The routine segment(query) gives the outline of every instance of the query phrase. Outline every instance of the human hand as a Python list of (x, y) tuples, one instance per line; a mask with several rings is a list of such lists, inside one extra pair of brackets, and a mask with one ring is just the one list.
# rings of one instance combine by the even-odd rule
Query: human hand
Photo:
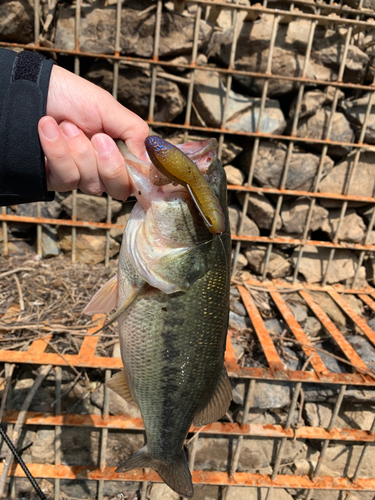
[(52, 69), (47, 102), (47, 115), (40, 120), (38, 130), (42, 147), (47, 160), (46, 165), (47, 185), (49, 190), (66, 191), (78, 188), (88, 194), (101, 195), (104, 191), (116, 199), (124, 200), (131, 194), (130, 185), (124, 160), (113, 139), (118, 138), (124, 140), (131, 152), (141, 159), (147, 158), (144, 141), (148, 134), (148, 126), (141, 118), (120, 104), (106, 91), (86, 80), (56, 65)]

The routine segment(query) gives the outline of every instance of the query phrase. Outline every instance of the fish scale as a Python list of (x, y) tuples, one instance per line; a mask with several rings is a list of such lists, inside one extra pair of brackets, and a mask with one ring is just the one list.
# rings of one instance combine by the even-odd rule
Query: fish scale
[[(148, 175), (150, 164), (137, 159), (120, 145), (138, 201), (129, 218), (120, 252), (118, 278), (118, 317), (121, 351), (124, 370), (113, 377), (107, 385), (139, 408), (145, 425), (147, 444), (117, 468), (118, 472), (147, 467), (154, 469), (171, 488), (183, 496), (193, 497), (192, 481), (183, 447), (190, 425), (204, 425), (220, 418), (228, 409), (231, 399), (231, 386), (224, 365), (224, 356), (229, 310), (231, 244), (226, 196), (226, 179), (224, 170), (214, 153), (216, 140), (192, 144), (195, 160), (213, 191), (221, 208), (225, 229), (221, 235), (211, 233), (185, 187), (171, 185), (154, 185)], [(211, 160), (207, 163), (207, 152)], [(200, 145), (202, 162), (199, 153)]]

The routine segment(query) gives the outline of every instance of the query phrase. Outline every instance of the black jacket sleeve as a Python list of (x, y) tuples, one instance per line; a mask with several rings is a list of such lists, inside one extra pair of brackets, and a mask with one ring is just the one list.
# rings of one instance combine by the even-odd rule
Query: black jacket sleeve
[(18, 54), (10, 50), (0, 49), (0, 206), (38, 201), (49, 201), (53, 199), (55, 193), (47, 191), (44, 155), (40, 144), (37, 127), (40, 118), (46, 114), (47, 95), (51, 71), (53, 62), (36, 53), (25, 51)]

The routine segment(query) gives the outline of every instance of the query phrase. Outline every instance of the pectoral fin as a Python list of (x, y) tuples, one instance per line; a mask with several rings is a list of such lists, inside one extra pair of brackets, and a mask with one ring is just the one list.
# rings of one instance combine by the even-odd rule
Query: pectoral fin
[(114, 375), (107, 383), (106, 381), (106, 386), (112, 390), (128, 402), (131, 406), (139, 407), (135, 401), (126, 378), (124, 369)]
[(117, 274), (116, 274), (98, 290), (87, 305), (83, 311), (84, 315), (85, 314), (91, 315), (99, 313), (105, 313), (113, 310), (116, 306), (118, 298), (118, 278)]
[(228, 410), (232, 399), (232, 387), (225, 367), (223, 367), (221, 375), (214, 393), (204, 408), (195, 415), (193, 423), (196, 427), (214, 422), (221, 418)]
[(107, 327), (120, 317), (119, 316), (125, 312), (126, 310), (133, 302), (143, 290), (144, 289), (144, 285), (140, 286), (142, 287), (133, 287), (132, 291), (131, 291), (117, 311), (109, 318), (108, 322), (104, 324), (101, 328), (94, 332), (92, 335), (94, 335), (98, 333)]

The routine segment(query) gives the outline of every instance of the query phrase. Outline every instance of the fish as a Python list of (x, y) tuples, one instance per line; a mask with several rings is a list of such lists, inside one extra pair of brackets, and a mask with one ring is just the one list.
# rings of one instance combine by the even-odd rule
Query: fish
[[(107, 312), (118, 306), (114, 318), (118, 319), (120, 344), (123, 368), (107, 382), (107, 386), (140, 410), (146, 431), (146, 445), (115, 469), (118, 473), (143, 468), (150, 468), (157, 472), (163, 481), (178, 494), (190, 498), (194, 495), (192, 479), (184, 449), (185, 440), (192, 424), (197, 427), (216, 421), (227, 412), (232, 398), (232, 389), (224, 363), (224, 358), (229, 311), (231, 239), (230, 235), (225, 172), (217, 156), (217, 141), (212, 139), (175, 146), (158, 138), (146, 141), (150, 161), (141, 161), (131, 153), (121, 141), (117, 144), (123, 154), (134, 194), (138, 198), (125, 228), (120, 252), (118, 273), (96, 293), (84, 311), (88, 314)], [(185, 156), (197, 169), (202, 178), (197, 185), (204, 185), (205, 195), (200, 197), (199, 206), (187, 186), (197, 187), (194, 180), (185, 170), (182, 177), (179, 161), (186, 162)], [(162, 143), (164, 157), (156, 157), (155, 150)], [(176, 154), (176, 149), (184, 155)]]

